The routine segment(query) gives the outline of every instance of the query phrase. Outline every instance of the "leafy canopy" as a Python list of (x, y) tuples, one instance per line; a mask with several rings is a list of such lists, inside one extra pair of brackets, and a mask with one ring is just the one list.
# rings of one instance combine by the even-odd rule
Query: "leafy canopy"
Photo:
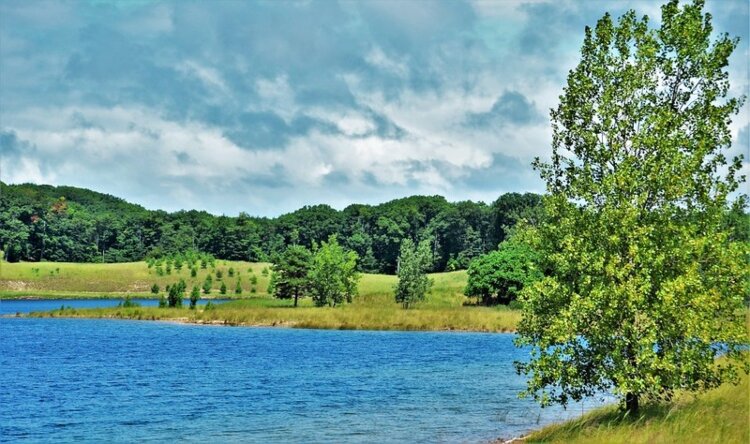
[[(632, 10), (615, 22), (606, 14), (591, 31), (587, 27), (579, 64), (570, 72), (559, 106), (552, 111), (553, 145), (551, 163), (535, 162), (550, 194), (544, 200), (546, 220), (527, 236), (544, 260), (550, 275), (523, 290), (524, 309), (517, 345), (533, 347), (529, 363), (517, 363), (517, 369), (529, 376), (527, 392), (543, 404), (554, 402), (563, 404), (606, 389), (621, 397), (628, 411), (637, 411), (639, 398), (669, 398), (676, 389), (703, 390), (737, 379), (743, 346), (747, 343), (743, 297), (748, 276), (747, 245), (733, 241), (724, 220), (729, 196), (745, 178), (738, 175), (741, 158), (728, 161), (723, 153), (731, 144), (729, 124), (745, 98), (728, 97), (728, 59), (738, 43), (724, 33), (712, 38), (711, 15), (704, 13), (702, 0), (682, 6), (675, 0), (663, 6), (660, 28), (650, 28), (647, 16), (639, 19)], [(729, 359), (714, 361), (723, 352)]]
[(327, 242), (323, 241), (321, 245), (315, 252), (308, 276), (311, 295), (316, 306), (333, 306), (340, 305), (346, 302), (350, 302), (357, 293), (357, 283), (360, 275), (356, 272), (357, 256), (353, 251), (345, 251), (338, 242), (336, 236), (332, 234)]
[(432, 267), (433, 259), (429, 240), (424, 240), (417, 245), (410, 239), (406, 238), (402, 243), (400, 247), (400, 252), (398, 260), (398, 282), (395, 289), (395, 298), (396, 302), (401, 303), (404, 308), (409, 308), (410, 305), (425, 299), (426, 294), (432, 285), (432, 281), (428, 278), (426, 272)]
[(464, 291), (465, 295), (478, 297), (484, 305), (507, 304), (517, 299), (519, 294), (524, 287), (540, 279), (542, 275), (537, 265), (539, 261), (535, 251), (516, 237), (512, 237), (499, 245), (498, 249), (482, 256), (472, 261), (467, 271), (467, 285)]

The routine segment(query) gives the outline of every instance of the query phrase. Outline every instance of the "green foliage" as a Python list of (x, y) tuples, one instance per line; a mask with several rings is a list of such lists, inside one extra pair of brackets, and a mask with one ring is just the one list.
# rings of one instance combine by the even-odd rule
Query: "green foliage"
[(151, 293), (154, 294), (158, 294), (160, 290), (159, 285), (155, 283), (154, 283), (151, 288)]
[(395, 288), (395, 301), (402, 304), (403, 308), (408, 309), (410, 305), (424, 300), (427, 293), (432, 285), (432, 281), (428, 278), (426, 273), (432, 266), (433, 260), (429, 241), (421, 241), (417, 247), (412, 240), (407, 238), (401, 244), (397, 270), (398, 282)]
[(197, 275), (197, 269), (195, 267), (191, 267), (191, 277), (196, 277)]
[(304, 295), (309, 290), (310, 284), (308, 275), (310, 271), (312, 259), (312, 254), (306, 247), (299, 245), (292, 245), (285, 250), (277, 259), (272, 268), (269, 292), (279, 299), (294, 299), (294, 306), (298, 306), (298, 298)]
[(165, 308), (168, 306), (168, 302), (166, 297), (162, 294), (159, 300), (158, 308)]
[(257, 276), (253, 275), (251, 275), (250, 280), (251, 285), (257, 285), (258, 281), (258, 280)]
[(242, 287), (241, 282), (242, 281), (238, 278), (236, 282), (235, 290), (235, 294), (237, 295), (241, 295), (243, 290)]
[(222, 282), (220, 288), (220, 294), (225, 295), (227, 291), (227, 287), (225, 282)]
[(357, 294), (357, 283), (360, 275), (356, 272), (357, 254), (351, 251), (347, 252), (339, 245), (336, 236), (331, 236), (327, 242), (322, 242), (320, 247), (315, 251), (308, 276), (310, 293), (316, 306), (333, 306), (340, 305), (346, 302), (351, 302), (353, 297)]
[[(544, 199), (545, 221), (524, 235), (543, 258), (548, 276), (523, 290), (524, 317), (519, 326), (518, 345), (532, 347), (530, 362), (518, 364), (518, 369), (529, 376), (527, 393), (544, 404), (569, 402), (605, 389), (620, 397), (627, 411), (637, 411), (640, 399), (669, 399), (676, 389), (703, 390), (737, 379), (741, 352), (748, 342), (743, 304), (749, 267), (747, 245), (735, 242), (725, 220), (729, 195), (739, 187), (741, 158), (727, 162), (724, 152), (731, 143), (729, 123), (744, 99), (728, 97), (729, 85), (726, 67), (737, 42), (720, 33), (712, 43), (712, 21), (699, 0), (681, 7), (676, 0), (663, 6), (660, 28), (652, 29), (631, 10), (616, 23), (606, 14), (592, 30), (586, 29), (580, 64), (571, 71), (558, 108), (552, 111), (553, 147), (552, 164), (535, 162), (551, 194)], [(728, 359), (717, 364), (714, 358), (723, 353)]]
[(526, 244), (516, 237), (512, 237), (499, 245), (498, 249), (473, 260), (467, 271), (468, 276), (467, 285), (464, 291), (464, 295), (478, 297), (483, 305), (508, 304), (516, 300), (522, 289), (526, 286), (541, 279), (542, 273), (538, 267), (539, 259), (536, 253)]
[(222, 280), (223, 276), (223, 273), (221, 269), (220, 269), (216, 271), (216, 276), (217, 280)]
[(198, 286), (193, 286), (190, 297), (190, 306), (189, 308), (194, 310), (200, 298), (200, 290)]
[(228, 270), (228, 276), (230, 277), (234, 277), (235, 271), (233, 267), (230, 267)]
[(178, 283), (173, 285), (168, 288), (168, 297), (167, 299), (169, 308), (178, 308), (182, 307), (182, 303), (184, 296), (186, 288), (186, 284), (184, 280), (180, 279)]
[(212, 288), (213, 282), (210, 274), (208, 275), (207, 275), (202, 286), (202, 287), (204, 294), (209, 294)]

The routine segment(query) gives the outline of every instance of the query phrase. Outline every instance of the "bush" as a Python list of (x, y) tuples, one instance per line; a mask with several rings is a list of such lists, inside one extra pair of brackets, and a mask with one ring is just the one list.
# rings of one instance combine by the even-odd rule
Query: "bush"
[(191, 293), (190, 300), (190, 306), (189, 308), (193, 310), (196, 308), (197, 303), (200, 298), (200, 291), (198, 286), (194, 286)]
[(197, 269), (194, 267), (192, 267), (191, 270), (191, 277), (196, 277), (197, 275)]
[(230, 267), (228, 270), (228, 275), (229, 277), (233, 277), (235, 273), (235, 271), (233, 267)]
[(220, 293), (223, 295), (225, 295), (227, 290), (226, 284), (223, 281), (220, 287)]
[(158, 294), (160, 290), (160, 288), (158, 284), (154, 283), (151, 288), (151, 293), (154, 294)]

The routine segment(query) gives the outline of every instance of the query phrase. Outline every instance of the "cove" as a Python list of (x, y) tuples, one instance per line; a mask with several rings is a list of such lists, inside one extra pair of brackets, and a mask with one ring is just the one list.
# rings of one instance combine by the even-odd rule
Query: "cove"
[(540, 409), (533, 402), (516, 398), (525, 381), (513, 371), (512, 361), (525, 358), (526, 352), (513, 347), (511, 334), (347, 331), (215, 327), (140, 321), (4, 318), (0, 320), (0, 366), (3, 376), (3, 388), (0, 392), (0, 436), (13, 441), (104, 442), (164, 441), (233, 442), (484, 442), (500, 437), (515, 437), (551, 422), (575, 417), (597, 404), (573, 405), (566, 411), (559, 408)]

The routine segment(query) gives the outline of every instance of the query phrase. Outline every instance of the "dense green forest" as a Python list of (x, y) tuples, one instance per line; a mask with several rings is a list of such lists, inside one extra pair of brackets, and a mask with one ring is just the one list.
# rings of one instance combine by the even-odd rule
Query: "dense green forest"
[(466, 268), (473, 258), (495, 249), (507, 236), (509, 227), (522, 217), (532, 222), (539, 218), (541, 196), (530, 193), (523, 194), (513, 193), (504, 194), (491, 204), (467, 201), (453, 203), (440, 196), (413, 196), (376, 205), (351, 205), (340, 211), (325, 205), (306, 206), (296, 211), (273, 218), (255, 217), (242, 213), (235, 217), (213, 215), (201, 210), (170, 212), (149, 210), (113, 196), (75, 187), (27, 184), (11, 185), (0, 183), (0, 244), (8, 261), (124, 262), (193, 250), (209, 253), (220, 259), (259, 261), (271, 261), (290, 245), (297, 244), (309, 247), (335, 234), (344, 247), (357, 253), (359, 270), (367, 272), (395, 273), (401, 240), (408, 238), (416, 242), (429, 240), (435, 260), (431, 272)]

